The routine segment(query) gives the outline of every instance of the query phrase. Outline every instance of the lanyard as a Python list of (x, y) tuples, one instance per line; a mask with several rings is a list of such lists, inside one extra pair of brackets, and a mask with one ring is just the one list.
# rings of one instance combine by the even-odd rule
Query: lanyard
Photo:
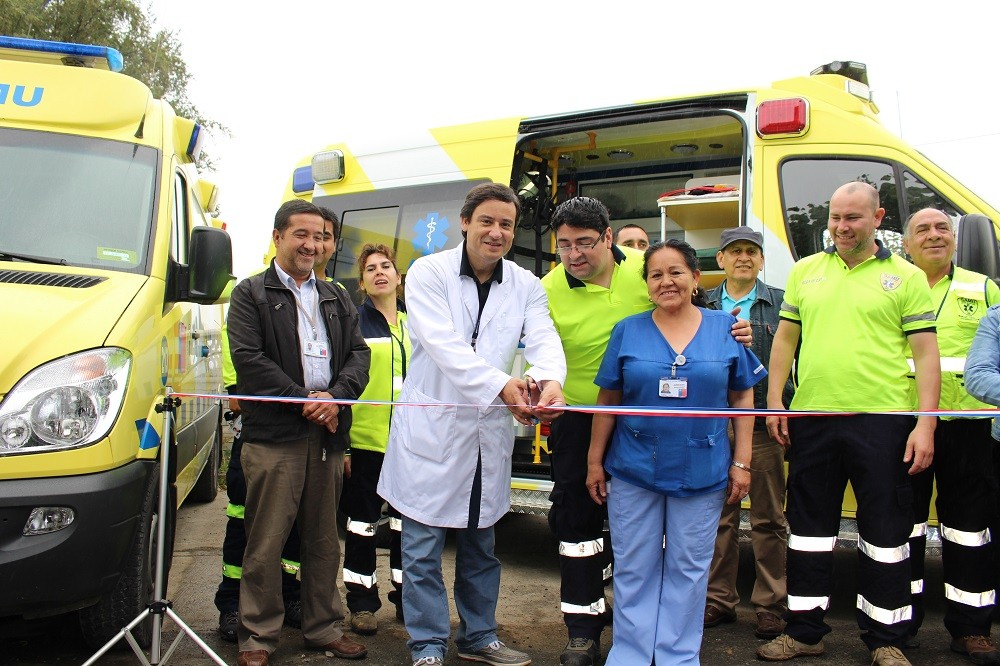
[(405, 342), (406, 334), (405, 325), (400, 321), (397, 312), (397, 325), (400, 331), (400, 336), (398, 339), (392, 332), (392, 327), (389, 328), (390, 337), (392, 337), (396, 342), (399, 348), (402, 362), (401, 367), (402, 379), (406, 377), (407, 358), (405, 348)]
[[(301, 302), (301, 292), (294, 292), (293, 291), (297, 309), (301, 311), (306, 318), (312, 330), (313, 336), (313, 340), (318, 340), (317, 323), (317, 318), (304, 308)], [(315, 307), (318, 308), (318, 294), (316, 292)]]
[[(477, 318), (474, 327), (471, 338), (471, 345), (474, 351), (476, 350), (476, 345), (482, 316), (489, 294), (491, 280), (483, 285), (476, 280), (477, 288), (479, 299), (479, 306)], [(485, 296), (483, 288), (485, 285)]]

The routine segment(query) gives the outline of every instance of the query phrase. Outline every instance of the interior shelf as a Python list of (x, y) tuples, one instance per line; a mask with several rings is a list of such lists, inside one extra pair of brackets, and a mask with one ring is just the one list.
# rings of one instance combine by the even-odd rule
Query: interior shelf
[(657, 203), (665, 212), (667, 216), (685, 230), (713, 229), (717, 228), (734, 227), (739, 224), (739, 193), (727, 194), (723, 196), (710, 195), (686, 195), (660, 198)]

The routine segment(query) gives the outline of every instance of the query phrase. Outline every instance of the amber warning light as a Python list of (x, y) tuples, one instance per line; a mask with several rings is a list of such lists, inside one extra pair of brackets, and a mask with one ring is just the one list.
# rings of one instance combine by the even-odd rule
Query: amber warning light
[(801, 98), (792, 99), (771, 100), (761, 103), (758, 108), (757, 115), (757, 133), (762, 136), (784, 134), (803, 134), (808, 124), (808, 111), (807, 102)]

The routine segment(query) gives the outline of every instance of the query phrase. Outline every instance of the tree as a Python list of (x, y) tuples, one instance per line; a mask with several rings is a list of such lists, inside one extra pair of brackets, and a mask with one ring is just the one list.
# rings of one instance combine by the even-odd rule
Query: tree
[[(149, 87), (154, 96), (168, 102), (179, 115), (192, 119), (209, 130), (228, 135), (228, 128), (216, 120), (205, 118), (190, 99), (187, 90), (191, 77), (181, 54), (181, 44), (174, 31), (154, 29), (154, 19), (134, 0), (0, 0), (0, 34), (38, 39), (110, 46), (122, 52), (124, 59), (123, 73), (142, 81)], [(210, 157), (203, 153), (198, 166), (213, 170), (216, 165)]]

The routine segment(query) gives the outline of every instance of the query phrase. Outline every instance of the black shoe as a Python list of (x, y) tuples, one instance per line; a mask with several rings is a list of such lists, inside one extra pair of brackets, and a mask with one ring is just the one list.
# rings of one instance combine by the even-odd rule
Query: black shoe
[(301, 628), (302, 624), (302, 608), (300, 599), (286, 603), (285, 607), (284, 624), (297, 629)]
[(219, 632), (221, 640), (231, 643), (238, 643), (237, 630), (239, 622), (239, 618), (238, 611), (233, 610), (221, 613), (219, 619)]
[(598, 666), (601, 654), (599, 640), (593, 640), (580, 637), (575, 637), (570, 639), (566, 647), (560, 656), (560, 664), (563, 666)]

